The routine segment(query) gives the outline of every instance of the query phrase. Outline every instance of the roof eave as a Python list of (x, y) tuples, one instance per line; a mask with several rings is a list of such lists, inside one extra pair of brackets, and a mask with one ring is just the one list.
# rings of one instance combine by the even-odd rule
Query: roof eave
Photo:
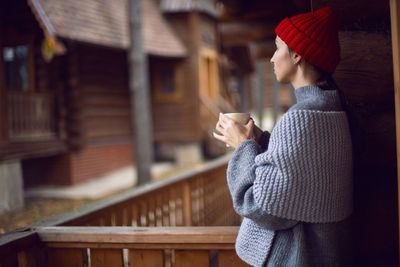
[(49, 39), (54, 40), (55, 46), (55, 54), (60, 55), (65, 53), (66, 49), (62, 42), (58, 40), (57, 36), (56, 35), (56, 31), (40, 4), (37, 0), (27, 0), (28, 5), (30, 8), (35, 17), (44, 33), (45, 37)]

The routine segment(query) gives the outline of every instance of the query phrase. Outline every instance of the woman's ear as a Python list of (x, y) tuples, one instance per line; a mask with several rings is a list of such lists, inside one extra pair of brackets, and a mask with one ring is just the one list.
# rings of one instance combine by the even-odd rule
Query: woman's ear
[(291, 57), (293, 64), (297, 65), (298, 64), (299, 64), (302, 58), (300, 55), (293, 51), (291, 54)]

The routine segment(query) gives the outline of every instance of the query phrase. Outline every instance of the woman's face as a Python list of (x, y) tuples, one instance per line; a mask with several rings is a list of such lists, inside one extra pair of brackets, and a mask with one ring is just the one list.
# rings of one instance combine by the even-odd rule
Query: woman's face
[(294, 62), (291, 57), (291, 54), (289, 53), (288, 46), (277, 36), (275, 40), (276, 48), (276, 50), (273, 56), (270, 61), (273, 65), (274, 72), (278, 81), (282, 83), (290, 83), (293, 79), (295, 70), (295, 66)]

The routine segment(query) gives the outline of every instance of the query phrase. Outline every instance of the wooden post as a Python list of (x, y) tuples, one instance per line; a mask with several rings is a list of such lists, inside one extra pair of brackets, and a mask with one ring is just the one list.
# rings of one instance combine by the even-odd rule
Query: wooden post
[[(397, 0), (390, 0), (391, 29), (392, 43), (393, 66), (394, 78), (394, 91), (395, 103), (396, 125), (397, 160), (398, 186), (398, 197), (400, 193), (400, 130), (400, 5)], [(400, 206), (400, 197), (399, 199), (399, 208)], [(399, 210), (397, 214), (400, 214)], [(400, 226), (399, 228), (399, 234), (400, 232)], [(399, 238), (400, 241), (400, 235)]]
[(129, 60), (129, 81), (131, 104), (131, 114), (133, 129), (133, 137), (135, 149), (137, 170), (138, 184), (143, 184), (151, 181), (151, 166), (153, 158), (152, 137), (152, 121), (148, 81), (149, 77), (148, 70), (148, 62), (142, 44), (142, 27), (141, 4), (141, 0), (129, 0), (129, 15), (130, 37)]
[(193, 225), (192, 220), (192, 205), (191, 188), (190, 183), (189, 181), (185, 181), (182, 186), (183, 188), (183, 211), (184, 225), (187, 226), (191, 226)]

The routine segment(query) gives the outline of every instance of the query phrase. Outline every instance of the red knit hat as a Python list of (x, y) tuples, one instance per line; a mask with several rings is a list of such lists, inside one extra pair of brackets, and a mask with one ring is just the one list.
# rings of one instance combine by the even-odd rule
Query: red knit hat
[(306, 61), (330, 73), (333, 73), (340, 60), (340, 47), (338, 35), (338, 20), (331, 7), (326, 7), (315, 11), (302, 14), (289, 18), (284, 18), (276, 28), (275, 32), (291, 49), (303, 57)]

